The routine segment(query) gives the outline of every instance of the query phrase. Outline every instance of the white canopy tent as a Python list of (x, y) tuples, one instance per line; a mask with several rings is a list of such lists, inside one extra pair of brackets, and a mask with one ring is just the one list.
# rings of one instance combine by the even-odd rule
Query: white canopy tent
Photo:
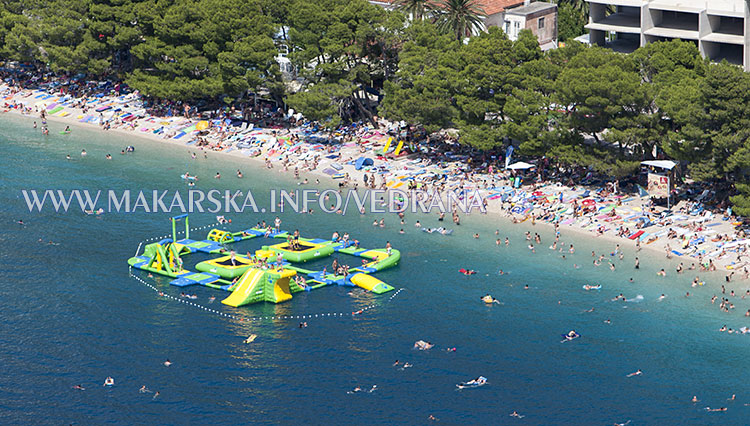
[(670, 170), (671, 170), (678, 164), (674, 162), (669, 160), (650, 160), (648, 161), (642, 161), (641, 164), (644, 165), (659, 168)]
[(506, 167), (506, 169), (515, 170), (525, 170), (530, 169), (535, 167), (535, 165), (523, 162), (517, 162)]

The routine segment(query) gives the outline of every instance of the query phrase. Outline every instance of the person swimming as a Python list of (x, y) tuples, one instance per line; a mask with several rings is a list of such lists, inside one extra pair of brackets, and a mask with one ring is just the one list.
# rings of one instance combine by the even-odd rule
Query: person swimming
[(487, 383), (487, 379), (483, 376), (480, 376), (475, 379), (469, 381), (464, 384), (465, 385), (474, 385), (479, 386), (483, 385)]
[(72, 388), (76, 390), (80, 390), (82, 391), (86, 389), (83, 386), (79, 384), (79, 385), (72, 386), (74, 387)]
[(417, 340), (414, 345), (414, 349), (423, 350), (428, 350), (435, 346), (434, 345), (434, 344), (421, 340)]
[(247, 344), (254, 342), (257, 337), (257, 335), (255, 334), (250, 334), (244, 341), (244, 343)]
[(632, 377), (640, 375), (644, 374), (643, 373), (639, 368), (636, 372), (631, 373), (625, 376), (628, 377)]
[(486, 295), (480, 298), (484, 303), (489, 304), (497, 303), (498, 304), (500, 303), (497, 299), (493, 297), (489, 294), (486, 294)]
[(114, 384), (115, 383), (113, 378), (109, 376), (105, 379), (103, 386), (113, 386)]

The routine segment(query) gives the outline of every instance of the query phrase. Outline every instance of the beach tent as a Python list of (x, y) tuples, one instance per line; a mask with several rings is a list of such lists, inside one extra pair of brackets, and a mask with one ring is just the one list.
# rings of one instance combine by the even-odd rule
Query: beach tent
[(375, 163), (374, 162), (371, 158), (361, 157), (356, 160), (355, 165), (355, 169), (360, 171), (363, 167), (372, 165)]
[(536, 167), (532, 164), (531, 164), (523, 162), (518, 162), (508, 166), (507, 169), (514, 170), (525, 170), (530, 169)]

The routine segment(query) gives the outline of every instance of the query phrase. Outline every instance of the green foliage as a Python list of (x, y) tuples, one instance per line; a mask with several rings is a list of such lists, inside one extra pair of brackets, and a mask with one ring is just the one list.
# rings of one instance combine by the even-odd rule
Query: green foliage
[(572, 40), (581, 35), (585, 34), (585, 29), (584, 27), (588, 21), (588, 14), (569, 3), (564, 1), (558, 1), (558, 37), (560, 41), (565, 42)]
[[(374, 124), (374, 108), (366, 94), (366, 90), (385, 80), (395, 66), (396, 36), (404, 26), (403, 15), (397, 12), (389, 12), (364, 0), (323, 0), (316, 2), (296, 0), (292, 3), (289, 16), (290, 30), (289, 35), (293, 51), (290, 57), (298, 66), (308, 81), (302, 91), (319, 93), (301, 93), (290, 97), (289, 103), (308, 117), (323, 117), (334, 111), (339, 118), (333, 117), (324, 121), (332, 126), (344, 117), (349, 120), (362, 119), (369, 120)], [(336, 94), (328, 98), (329, 105), (322, 105), (321, 93)], [(322, 86), (324, 90), (318, 90), (315, 86)], [(311, 107), (320, 108), (314, 111)]]
[(443, 0), (437, 4), (434, 12), (437, 17), (437, 24), (439, 29), (444, 32), (452, 35), (458, 40), (468, 37), (478, 32), (483, 27), (482, 19), (486, 16), (481, 4), (478, 0)]
[(453, 62), (460, 45), (448, 35), (439, 33), (435, 26), (428, 23), (414, 23), (406, 29), (405, 36), (407, 40), (399, 54), (399, 67), (393, 79), (385, 82), (384, 88), (385, 96), (379, 108), (379, 113), (391, 119), (421, 124), (427, 131), (432, 132), (451, 126), (459, 113), (452, 101), (453, 85), (457, 74)]
[(150, 11), (153, 21), (144, 30), (144, 41), (131, 49), (137, 67), (127, 81), (148, 96), (181, 100), (215, 98), (222, 95), (241, 96), (247, 89), (256, 89), (264, 83), (279, 80), (278, 66), (274, 60), (276, 49), (272, 37), (274, 29), (268, 16), (263, 15), (258, 1), (232, 0), (202, 0), (198, 2), (187, 0), (178, 0), (167, 6), (158, 3)]

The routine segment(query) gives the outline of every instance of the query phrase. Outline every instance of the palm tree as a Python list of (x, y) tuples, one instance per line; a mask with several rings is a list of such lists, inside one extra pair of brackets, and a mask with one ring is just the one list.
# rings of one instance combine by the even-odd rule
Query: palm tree
[(430, 9), (430, 5), (428, 0), (396, 0), (395, 3), (397, 9), (402, 11), (407, 14), (410, 14), (414, 20), (418, 21), (423, 19), (423, 18)]
[(483, 18), (487, 16), (478, 0), (442, 0), (436, 9), (437, 21), (438, 28), (442, 31), (454, 34), (457, 40), (461, 40), (465, 37), (471, 36), (476, 30), (480, 30), (483, 26)]

